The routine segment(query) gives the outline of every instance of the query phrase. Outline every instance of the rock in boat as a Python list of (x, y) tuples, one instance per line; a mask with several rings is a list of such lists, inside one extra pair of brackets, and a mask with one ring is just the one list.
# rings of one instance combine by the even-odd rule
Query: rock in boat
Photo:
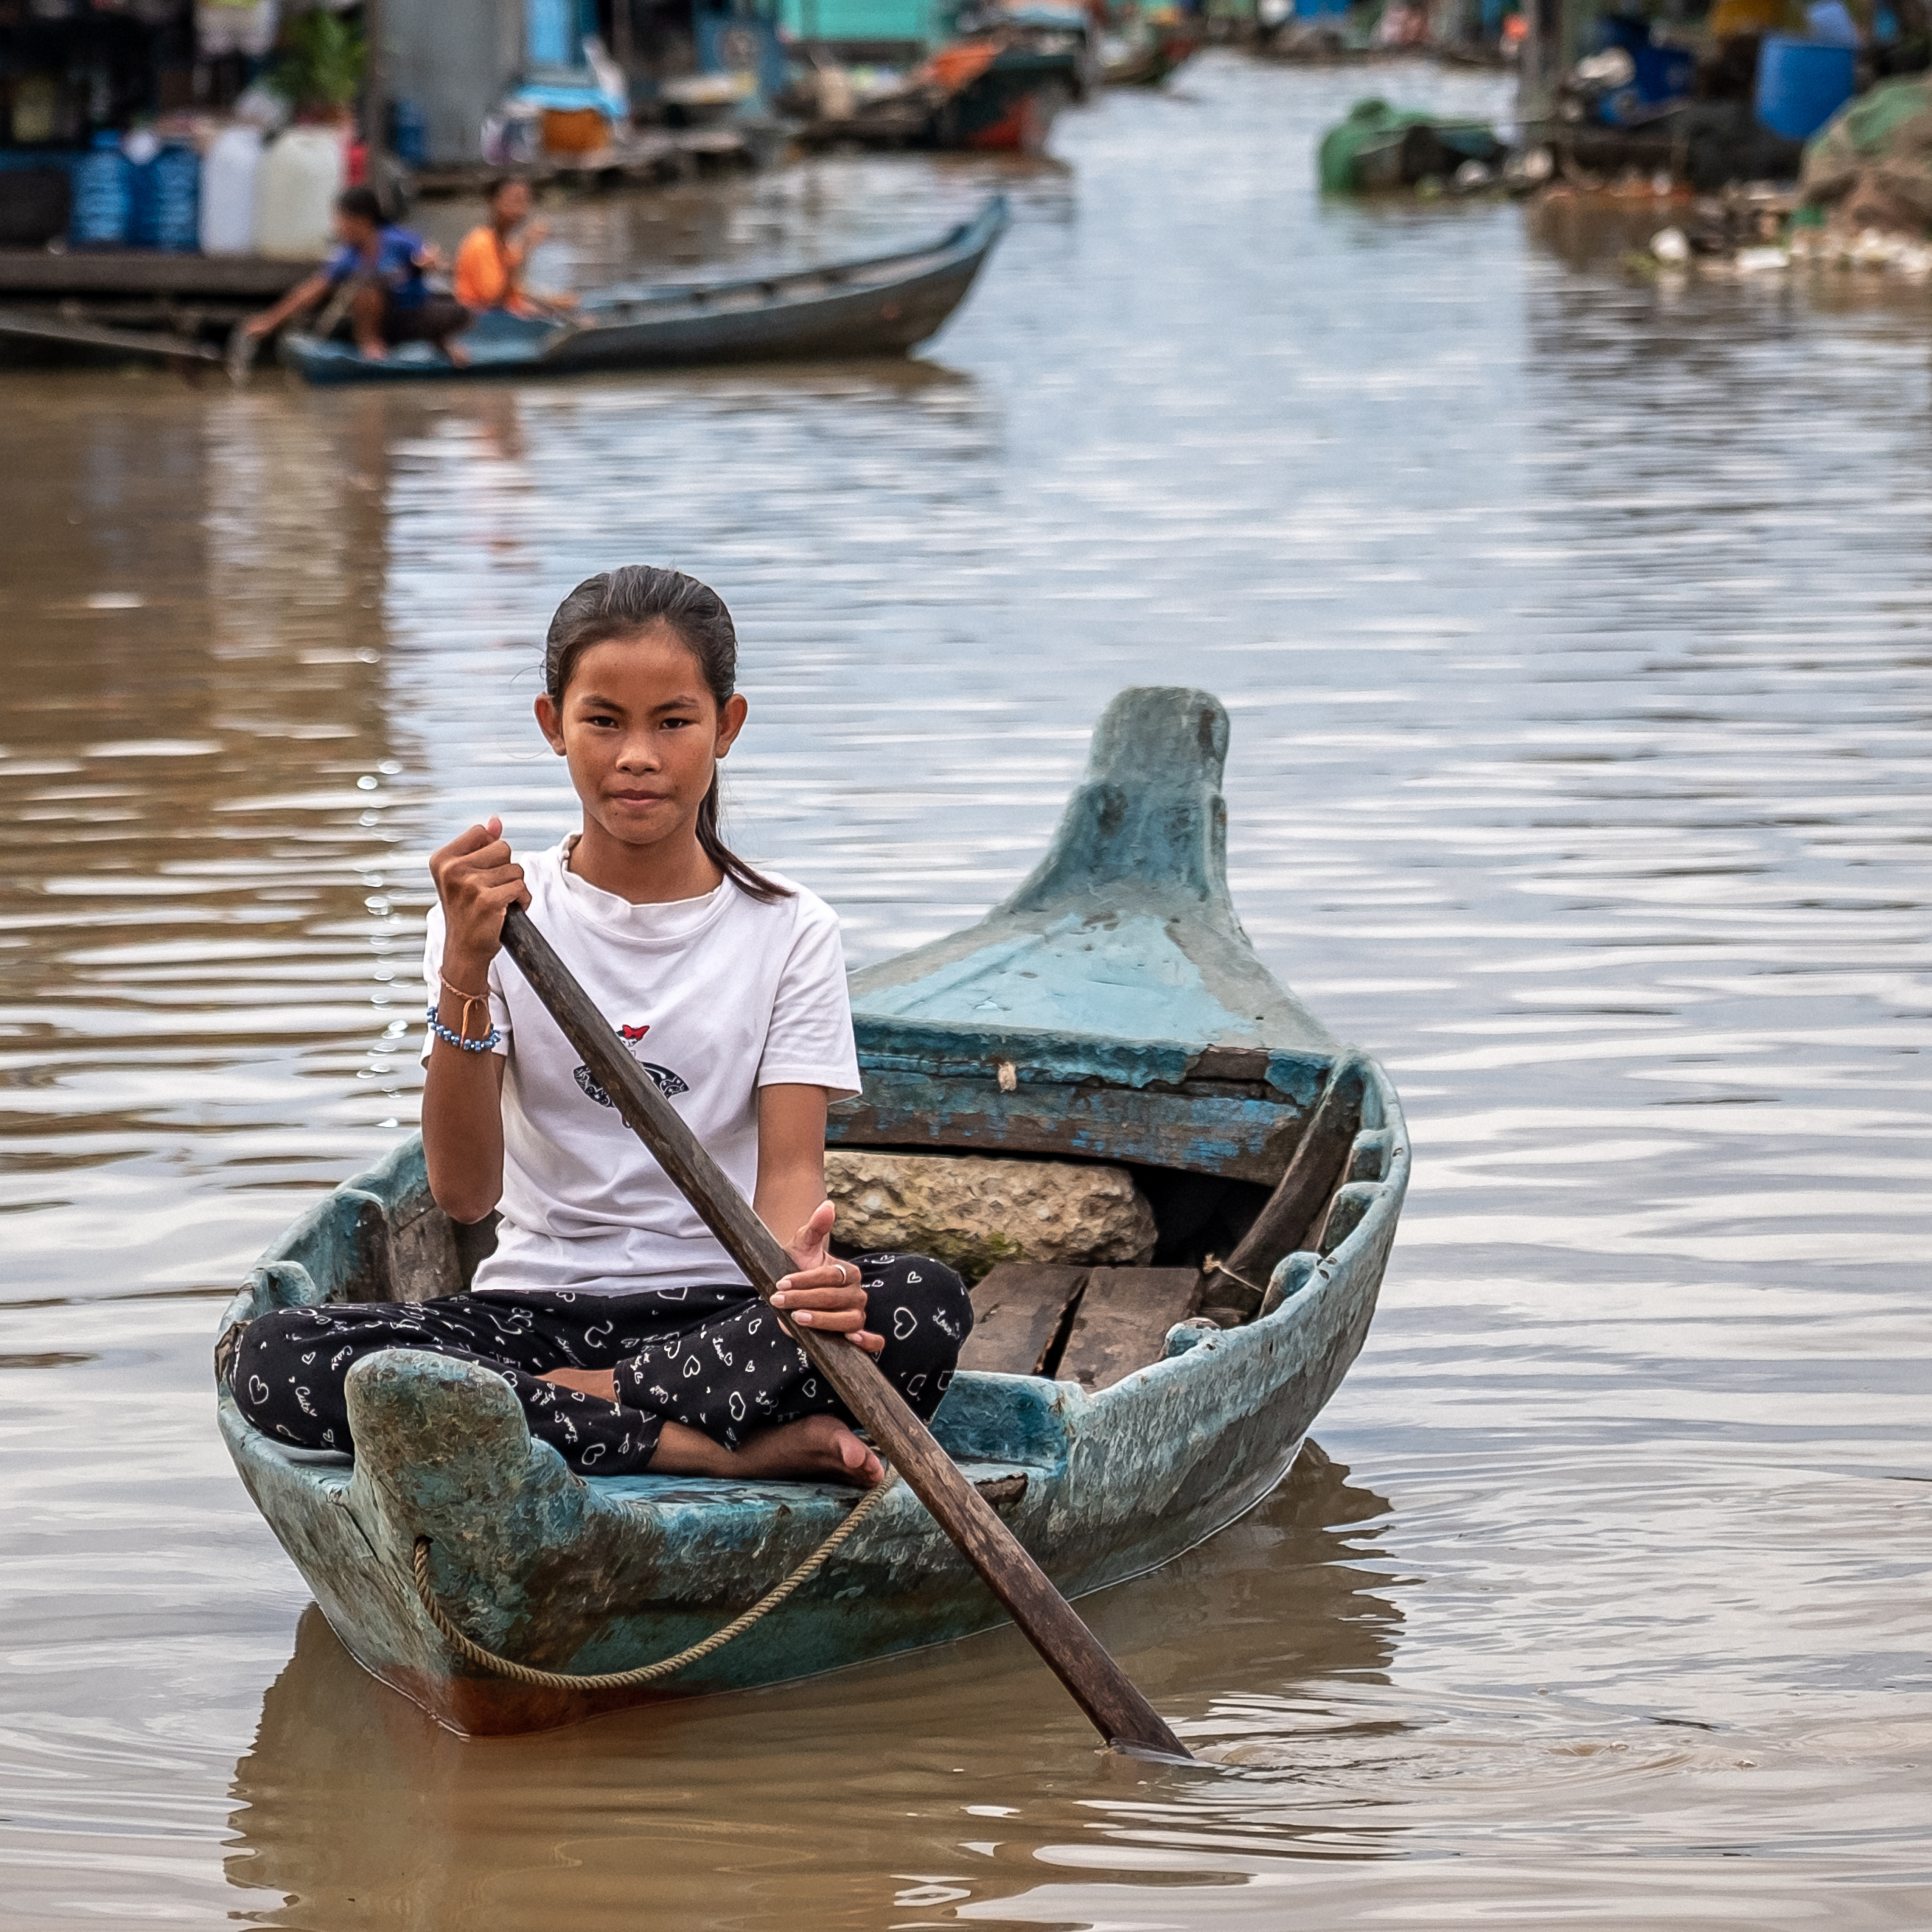
[[(1117, 697), (1094, 733), (1088, 770), (1038, 868), (976, 926), (855, 974), (852, 988), (866, 1093), (832, 1111), (832, 1144), (1103, 1162), (1127, 1168), (1155, 1211), (1158, 1244), (1148, 1268), (998, 1267), (974, 1290), (978, 1324), (933, 1430), (1064, 1592), (1077, 1598), (1161, 1565), (1238, 1518), (1275, 1486), (1364, 1342), (1408, 1180), (1409, 1157), (1398, 1096), (1372, 1060), (1337, 1042), (1259, 962), (1234, 916), (1225, 870), (1226, 712), (1205, 692), (1142, 688)], [(585, 1691), (519, 1684), (460, 1659), (424, 1612), (410, 1578), (416, 1539), (430, 1539), (432, 1587), (442, 1606), (478, 1645), (538, 1670), (578, 1676), (626, 1670), (678, 1652), (740, 1616), (818, 1546), (854, 1504), (837, 1486), (645, 1476), (584, 1480), (530, 1435), (511, 1390), (487, 1370), (421, 1352), (392, 1350), (359, 1364), (349, 1386), (355, 1457), (290, 1450), (254, 1431), (218, 1382), (220, 1425), (244, 1484), (343, 1642), (368, 1670), (458, 1732), (513, 1733), (569, 1723), (617, 1705), (767, 1684), (968, 1635), (1004, 1620), (985, 1585), (901, 1484), (807, 1585), (735, 1642), (644, 1690)], [(460, 1289), (494, 1236), (452, 1225), (430, 1199), (419, 1138), (320, 1201), (263, 1257), (224, 1316), (222, 1334), (274, 1307), (343, 1300), (417, 1299)]]
[(850, 1255), (896, 1250), (926, 1254), (957, 1270), (971, 1283), (1004, 1260), (1084, 1264), (1145, 1263), (1155, 1252), (1158, 1230), (1151, 1209), (1124, 1168), (1101, 1162), (1016, 1160), (1007, 1156), (902, 1152), (896, 1150), (846, 1147), (827, 1150), (825, 1191), (837, 1210), (834, 1251)]

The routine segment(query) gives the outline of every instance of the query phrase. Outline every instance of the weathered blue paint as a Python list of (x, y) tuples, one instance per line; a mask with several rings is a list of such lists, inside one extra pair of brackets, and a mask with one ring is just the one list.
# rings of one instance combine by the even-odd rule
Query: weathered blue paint
[(855, 974), (853, 1006), (868, 1083), (863, 1096), (836, 1111), (830, 1137), (850, 1144), (918, 1144), (1121, 1160), (1269, 1182), (1278, 1177), (1336, 1048), (1334, 1039), (1260, 962), (1239, 926), (1226, 882), (1226, 808), (1219, 790), (1228, 727), (1219, 701), (1199, 691), (1142, 689), (1118, 698), (1096, 728), (1084, 780), (1070, 799), (1046, 857), (1016, 891), (974, 926)]
[(1219, 788), (1228, 738), (1226, 712), (1208, 692), (1144, 688), (1121, 694), (1096, 728), (1085, 778), (1070, 801), (1047, 855), (1026, 881), (976, 926), (862, 971), (854, 977), (854, 1016), (866, 1029), (887, 1021), (923, 1021), (964, 1042), (976, 1035), (992, 1050), (1016, 1028), (1087, 1037), (1099, 1052), (1163, 1045), (1332, 1054), (1334, 1039), (1262, 965), (1239, 928), (1226, 880), (1226, 809)]
[[(408, 1562), (416, 1536), (430, 1537), (437, 1591), (477, 1640), (524, 1662), (578, 1674), (626, 1668), (674, 1652), (739, 1614), (823, 1539), (850, 1505), (850, 1492), (825, 1486), (649, 1477), (584, 1480), (530, 1435), (506, 1384), (488, 1372), (415, 1351), (391, 1351), (358, 1366), (350, 1386), (356, 1461), (288, 1452), (250, 1430), (224, 1390), (220, 1421), (243, 1479), (344, 1642), (368, 1667), (458, 1730), (511, 1732), (569, 1721), (612, 1704), (768, 1684), (968, 1634), (1002, 1620), (992, 1596), (908, 1491), (894, 1494), (811, 1583), (738, 1642), (648, 1692), (616, 1696), (530, 1690), (475, 1671), (450, 1654), (413, 1596)], [(1092, 768), (1041, 868), (979, 928), (854, 978), (871, 1112), (847, 1138), (1030, 1151), (1028, 1138), (1157, 1164), (1276, 1179), (1337, 1046), (1253, 958), (1226, 898), (1218, 781), (1226, 719), (1204, 693), (1137, 691), (1117, 701), (1096, 736)], [(1163, 1563), (1249, 1509), (1277, 1483), (1366, 1334), (1408, 1179), (1408, 1160), (1397, 1096), (1378, 1068), (1320, 1244), (1277, 1268), (1262, 1319), (1197, 1338), (1100, 1394), (1027, 1378), (961, 1373), (936, 1416), (934, 1432), (1064, 1589), (1077, 1596)], [(463, 1279), (456, 1237), (428, 1198), (419, 1142), (412, 1141), (310, 1210), (268, 1253), (227, 1312), (224, 1331), (272, 1307), (322, 1297), (450, 1292)], [(1137, 1036), (1111, 1028), (1150, 1008), (1124, 954), (1082, 935), (1136, 934), (1156, 983), (1178, 994)], [(1022, 970), (1057, 983), (1012, 994), (1013, 1006), (1057, 1022), (1024, 1027), (983, 1009)]]

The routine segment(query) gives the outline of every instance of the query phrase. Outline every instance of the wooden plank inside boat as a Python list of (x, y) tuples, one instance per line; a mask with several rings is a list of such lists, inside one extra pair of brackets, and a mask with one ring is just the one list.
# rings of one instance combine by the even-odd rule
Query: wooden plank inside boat
[(963, 1370), (1030, 1376), (1048, 1374), (1065, 1328), (1066, 1318), (1088, 1280), (1089, 1270), (1071, 1265), (1005, 1263), (993, 1268), (972, 1292), (975, 1324), (960, 1354), (958, 1366)]
[(1168, 1330), (1190, 1315), (1200, 1286), (1200, 1275), (1192, 1268), (1120, 1268), (1092, 1270), (1058, 1371), (1059, 1379), (1077, 1381), (1091, 1391), (1105, 1388), (1161, 1358)]

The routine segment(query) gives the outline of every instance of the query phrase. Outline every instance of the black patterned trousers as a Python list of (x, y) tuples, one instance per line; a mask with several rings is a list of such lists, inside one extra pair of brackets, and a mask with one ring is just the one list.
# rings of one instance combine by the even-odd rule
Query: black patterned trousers
[[(339, 1304), (276, 1311), (248, 1324), (229, 1364), (228, 1383), (244, 1415), (262, 1432), (306, 1449), (350, 1449), (344, 1378), (356, 1360), (383, 1348), (412, 1348), (478, 1363), (502, 1376), (519, 1397), (532, 1435), (552, 1445), (578, 1474), (632, 1474), (649, 1468), (665, 1420), (679, 1421), (734, 1448), (753, 1431), (824, 1413), (851, 1420), (775, 1313), (744, 1287), (656, 1290), (618, 1296), (563, 1292), (449, 1296), (417, 1304)], [(917, 1255), (877, 1254), (854, 1257), (868, 1293), (867, 1328), (886, 1338), (878, 1366), (921, 1418), (929, 1418), (945, 1392), (974, 1318), (964, 1283), (950, 1268)], [(616, 1404), (539, 1378), (555, 1368), (615, 1370)]]

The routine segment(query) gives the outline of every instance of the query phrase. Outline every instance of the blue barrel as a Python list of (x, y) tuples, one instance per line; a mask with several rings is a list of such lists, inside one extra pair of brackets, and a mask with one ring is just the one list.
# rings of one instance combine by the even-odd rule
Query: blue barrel
[(1758, 121), (1775, 134), (1796, 142), (1810, 140), (1851, 97), (1854, 88), (1856, 50), (1850, 46), (1768, 35), (1762, 40), (1757, 74), (1755, 110)]
[(158, 146), (146, 159), (130, 154), (128, 176), (129, 207), (127, 238), (130, 244), (138, 247), (156, 246), (158, 207), (157, 195), (156, 166), (160, 152)]
[(73, 207), (69, 232), (76, 245), (122, 246), (128, 242), (130, 215), (130, 165), (122, 150), (121, 136), (109, 130), (95, 134), (92, 150), (77, 162), (73, 170)]
[(136, 245), (176, 252), (193, 251), (198, 245), (200, 158), (193, 148), (178, 143), (162, 146), (150, 159), (130, 164), (129, 239)]
[(194, 148), (183, 144), (166, 145), (153, 164), (154, 245), (162, 250), (192, 253), (198, 246), (200, 156)]
[(410, 167), (422, 168), (428, 164), (428, 127), (422, 111), (412, 100), (399, 98), (392, 103), (390, 114), (390, 146), (396, 158)]

